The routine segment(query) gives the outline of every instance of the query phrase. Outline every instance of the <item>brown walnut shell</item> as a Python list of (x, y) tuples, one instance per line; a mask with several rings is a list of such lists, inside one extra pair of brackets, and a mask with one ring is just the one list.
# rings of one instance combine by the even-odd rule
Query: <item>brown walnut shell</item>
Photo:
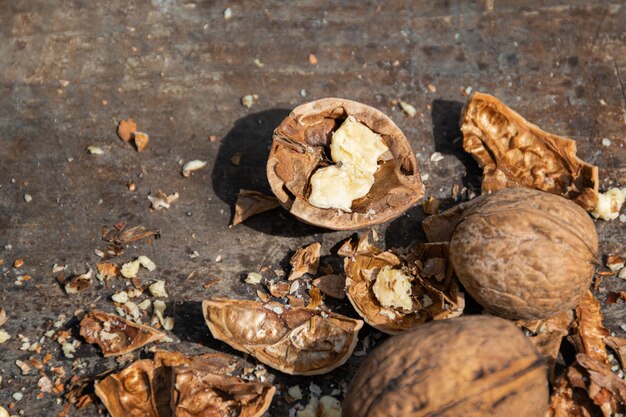
[(119, 316), (105, 313), (95, 310), (87, 313), (80, 323), (80, 335), (84, 337), (87, 342), (92, 344), (94, 343), (99, 345), (105, 357), (122, 355), (133, 351), (142, 347), (151, 342), (163, 339), (166, 335), (151, 327), (129, 321)]
[(590, 284), (594, 273), (598, 248), (598, 238), (593, 221), (583, 209), (571, 201), (555, 195), (525, 188), (514, 188), (479, 197), (465, 204), (463, 210), (453, 209), (446, 222), (453, 231), (449, 246), (450, 260), (459, 279), (469, 294), (484, 307), (495, 314), (512, 319), (537, 320), (551, 317), (573, 308), (580, 302)]
[(559, 195), (573, 200), (587, 210), (595, 208), (597, 201), (598, 183), (598, 168), (579, 159), (576, 155), (576, 145), (575, 141), (548, 133), (531, 123), (493, 96), (476, 92), (471, 96), (466, 105), (461, 120), (461, 127), (464, 137), (463, 146), (479, 163), (483, 169), (482, 190), (488, 192), (496, 191), (504, 188), (527, 187)]
[(548, 386), (544, 359), (519, 329), (509, 321), (491, 316), (466, 316), (449, 320), (428, 323), (413, 330), (391, 338), (371, 353), (362, 364), (351, 382), (343, 407), (343, 417), (455, 417), (461, 416), (484, 417), (543, 417), (548, 405)]
[[(412, 206), (425, 195), (416, 159), (408, 140), (391, 119), (379, 110), (364, 104), (340, 98), (326, 98), (297, 106), (275, 130), (267, 167), (267, 176), (272, 189), (282, 206), (303, 222), (335, 230), (352, 230), (381, 223), (397, 217)], [(379, 164), (374, 183), (368, 194), (352, 203), (351, 213), (335, 209), (322, 209), (308, 203), (311, 176), (317, 169), (333, 163), (325, 155), (325, 150), (331, 143), (332, 134), (348, 116), (352, 116), (376, 133), (380, 134), (392, 155), (390, 159)]]
[(236, 349), (250, 354), (263, 363), (285, 373), (295, 375), (315, 375), (327, 373), (345, 363), (351, 355), (358, 340), (358, 333), (364, 322), (337, 314), (304, 308), (289, 307), (276, 303), (262, 303), (244, 300), (232, 300), (220, 298), (213, 298), (203, 302), (203, 311), (206, 322), (213, 336)]
[[(349, 243), (343, 245), (341, 252), (345, 255), (344, 268), (346, 275), (346, 293), (351, 303), (360, 316), (371, 326), (388, 334), (398, 334), (428, 321), (456, 317), (461, 315), (465, 306), (463, 294), (459, 289), (451, 268), (447, 268), (446, 262), (447, 254), (447, 243), (421, 245), (407, 257), (401, 258), (390, 251), (383, 251), (369, 242), (366, 233), (349, 249)], [(413, 308), (410, 312), (392, 308), (386, 308), (379, 303), (372, 289), (379, 271), (386, 266), (399, 269), (412, 278), (412, 288)]]

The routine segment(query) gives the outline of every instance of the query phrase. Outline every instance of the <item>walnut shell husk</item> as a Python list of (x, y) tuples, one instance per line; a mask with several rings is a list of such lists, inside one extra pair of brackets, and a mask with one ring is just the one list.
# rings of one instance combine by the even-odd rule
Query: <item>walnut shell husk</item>
[(450, 260), (459, 279), (469, 294), (479, 303), (493, 313), (507, 318), (529, 320), (547, 319), (573, 308), (580, 302), (593, 278), (598, 250), (598, 238), (593, 221), (583, 209), (571, 201), (553, 194), (525, 188), (516, 188), (503, 190), (471, 200), (460, 209), (455, 208), (441, 215), (445, 221), (427, 219), (425, 229), (432, 230), (433, 224), (446, 224), (446, 233), (435, 237), (444, 238), (452, 232), (449, 250)]
[(543, 417), (548, 405), (548, 387), (544, 359), (519, 329), (509, 321), (491, 316), (466, 316), (447, 320), (428, 323), (411, 331), (392, 337), (371, 353), (362, 364), (352, 380), (343, 404), (343, 417), (424, 417), (428, 416), (449, 417), (467, 416), (478, 417)]
[(358, 340), (358, 333), (364, 322), (333, 313), (305, 308), (289, 307), (276, 303), (262, 303), (244, 300), (232, 300), (221, 298), (213, 298), (204, 301), (202, 306), (205, 319), (213, 337), (225, 342), (235, 349), (248, 353), (264, 364), (287, 374), (296, 375), (315, 375), (327, 373), (345, 363), (351, 355)]
[(84, 337), (87, 342), (98, 344), (103, 352), (104, 357), (117, 356), (129, 353), (144, 346), (149, 343), (160, 340), (166, 337), (165, 334), (151, 327), (129, 321), (119, 316), (95, 310), (85, 315), (80, 324), (80, 335)]
[[(459, 289), (451, 268), (446, 266), (448, 243), (421, 244), (407, 256), (401, 257), (390, 251), (384, 251), (369, 242), (368, 235), (364, 234), (357, 242), (346, 242), (340, 251), (345, 257), (344, 266), (346, 277), (346, 295), (359, 315), (371, 326), (387, 334), (398, 334), (431, 320), (437, 320), (461, 316), (465, 306), (464, 295)], [(411, 311), (393, 308), (386, 308), (379, 303), (373, 291), (373, 288), (378, 272), (386, 266), (399, 269), (412, 278), (411, 285), (413, 307)]]
[(472, 94), (465, 107), (461, 120), (461, 128), (464, 137), (463, 146), (483, 168), (482, 188), (484, 192), (493, 192), (504, 188), (527, 187), (559, 195), (573, 200), (587, 210), (591, 210), (596, 207), (598, 188), (598, 168), (579, 159), (576, 155), (577, 150), (575, 141), (546, 132), (528, 121), (493, 96), (476, 92)]
[[(420, 200), (425, 195), (416, 159), (408, 140), (391, 119), (379, 110), (364, 104), (340, 98), (326, 98), (297, 106), (275, 130), (267, 167), (267, 176), (272, 189), (283, 207), (303, 222), (322, 227), (337, 230), (353, 230), (381, 223), (397, 217)], [(351, 213), (334, 209), (322, 209), (307, 203), (311, 175), (319, 168), (332, 163), (325, 155), (325, 147), (330, 146), (332, 134), (349, 115), (381, 136), (393, 156), (379, 165), (374, 184), (366, 196), (352, 202)]]

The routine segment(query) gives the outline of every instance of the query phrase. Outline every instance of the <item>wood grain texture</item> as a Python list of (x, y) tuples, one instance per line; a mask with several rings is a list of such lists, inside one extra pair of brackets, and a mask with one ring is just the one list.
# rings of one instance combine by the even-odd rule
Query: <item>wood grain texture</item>
[[(19, 349), (18, 333), (37, 341), (60, 315), (96, 308), (112, 313), (111, 293), (120, 289), (90, 288), (79, 297), (66, 295), (51, 273), (52, 264), (69, 264), (69, 270), (81, 274), (98, 260), (93, 249), (106, 246), (100, 240), (101, 227), (123, 220), (161, 230), (161, 238), (150, 245), (139, 241), (127, 249), (121, 261), (145, 254), (158, 263), (157, 271), (144, 275), (146, 284), (158, 278), (167, 280), (168, 311), (177, 321), (172, 334), (186, 343), (176, 347), (185, 351), (201, 345), (233, 352), (210, 337), (202, 318), (199, 301), (212, 295), (253, 299), (255, 290), (242, 282), (241, 276), (265, 266), (277, 269), (294, 248), (313, 241), (321, 242), (323, 255), (350, 232), (329, 232), (302, 224), (281, 210), (263, 213), (234, 228), (228, 228), (239, 188), (270, 192), (264, 172), (272, 131), (292, 108), (304, 102), (328, 96), (344, 97), (374, 106), (389, 115), (409, 139), (423, 174), (428, 174), (426, 194), (448, 199), (454, 186), (478, 188), (480, 169), (460, 146), (458, 122), (465, 87), (493, 94), (544, 130), (577, 140), (579, 157), (600, 167), (600, 188), (626, 183), (626, 154), (624, 134), (626, 123), (626, 7), (620, 2), (542, 0), (522, 3), (511, 0), (354, 2), (294, 1), (216, 2), (130, 1), (6, 1), (0, 4), (0, 254), (0, 304), (10, 316), (2, 328), (14, 337), (0, 347), (0, 405), (11, 403), (11, 394), (24, 387), (24, 397), (15, 407), (30, 416), (56, 415), (62, 408), (51, 394), (37, 401), (37, 374), (22, 376), (13, 361), (30, 356)], [(387, 246), (400, 246), (424, 238), (419, 225), (424, 213), (418, 206), (399, 219), (376, 228)], [(117, 121), (131, 117), (150, 138), (150, 145), (140, 154), (115, 136)], [(622, 250), (624, 223), (597, 221), (601, 257)], [(78, 373), (93, 373), (115, 365), (112, 359), (103, 359), (95, 347), (83, 344), (75, 355), (87, 366)], [(352, 375), (362, 358), (355, 357), (329, 377), (311, 378), (327, 393)], [(147, 194), (158, 190), (181, 195), (170, 209), (150, 213)], [(605, 306), (606, 326), (622, 337), (626, 311), (622, 303)], [(179, 160), (209, 160), (209, 166), (186, 179), (180, 173)], [(44, 350), (53, 353), (52, 363), (71, 371), (72, 360), (64, 357), (57, 343), (46, 339)], [(608, 276), (599, 289), (601, 301), (608, 291), (626, 290), (626, 282)], [(278, 392), (269, 415), (285, 416), (289, 407)], [(411, 119), (391, 102), (398, 98), (414, 105), (419, 112)], [(307, 386), (309, 381), (276, 375), (276, 383)], [(336, 312), (357, 317), (345, 301), (330, 304)], [(250, 110), (242, 106), (239, 99), (250, 93), (260, 97)], [(106, 152), (99, 157), (85, 152), (88, 145), (98, 145)], [(238, 151), (244, 153), (237, 168), (229, 160)], [(13, 282), (26, 273), (34, 278), (18, 286)], [(445, 158), (436, 164), (428, 158), (438, 150)], [(21, 269), (11, 268), (14, 258), (27, 260)], [(75, 415), (97, 416), (92, 406)], [(202, 285), (218, 276), (222, 281), (205, 289)], [(223, 10), (230, 6), (234, 17), (224, 21)], [(132, 194), (125, 186), (131, 179), (139, 189)], [(318, 65), (309, 64), (309, 53), (316, 54)], [(609, 148), (601, 146), (603, 137), (613, 141)], [(30, 204), (24, 201), (25, 192), (33, 196)]]

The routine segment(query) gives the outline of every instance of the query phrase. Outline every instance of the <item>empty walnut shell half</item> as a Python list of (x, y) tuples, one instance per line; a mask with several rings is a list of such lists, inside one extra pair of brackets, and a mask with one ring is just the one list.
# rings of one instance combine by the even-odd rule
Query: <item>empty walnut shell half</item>
[(261, 362), (285, 373), (295, 375), (314, 375), (327, 373), (345, 363), (351, 355), (358, 340), (358, 332), (364, 322), (337, 314), (304, 308), (287, 307), (278, 303), (264, 303), (242, 300), (232, 300), (220, 298), (215, 298), (203, 301), (203, 311), (206, 322), (213, 336), (240, 351), (249, 353)]
[(120, 372), (109, 376), (95, 384), (95, 392), (110, 413), (112, 417), (142, 416), (149, 417), (158, 417), (158, 415), (153, 407), (153, 401), (150, 383), (153, 377), (154, 367), (151, 360), (139, 360), (134, 363)]
[[(350, 230), (378, 224), (397, 217), (423, 197), (424, 191), (415, 156), (406, 137), (388, 116), (373, 107), (353, 101), (339, 98), (326, 98), (297, 106), (275, 130), (267, 167), (267, 176), (272, 189), (283, 207), (299, 219), (307, 223), (335, 230)], [(365, 196), (352, 202), (351, 212), (331, 208), (327, 209), (315, 207), (308, 202), (311, 175), (318, 169), (331, 163), (327, 156), (333, 133), (349, 115), (374, 132), (380, 134), (392, 157), (378, 165), (373, 186)]]
[(505, 188), (524, 187), (532, 188), (562, 196), (573, 200), (588, 211), (595, 208), (597, 201), (598, 183), (598, 168), (579, 159), (576, 155), (577, 150), (575, 141), (548, 133), (531, 123), (493, 96), (474, 92), (466, 105), (461, 120), (461, 127), (464, 137), (463, 146), (479, 163), (483, 169), (482, 191), (491, 192)]
[[(506, 189), (487, 195), (481, 196), (464, 204), (462, 209), (454, 208), (425, 222), (425, 229), (431, 229), (434, 223), (444, 224), (448, 235), (452, 231), (449, 250), (451, 263), (460, 281), (471, 296), (483, 306), (495, 314), (508, 318), (530, 320), (545, 319), (573, 308), (580, 302), (594, 275), (598, 245), (598, 238), (593, 221), (583, 209), (571, 201), (552, 194), (525, 188)], [(443, 234), (439, 238), (447, 237)]]
[[(345, 243), (340, 252), (345, 255), (344, 268), (346, 275), (346, 293), (353, 307), (369, 325), (388, 334), (397, 334), (429, 321), (456, 317), (462, 314), (465, 305), (463, 293), (459, 289), (451, 268), (447, 263), (448, 243), (422, 244), (417, 249), (406, 257), (401, 258), (390, 251), (383, 251), (369, 242), (366, 233), (353, 246), (351, 251)], [(410, 309), (382, 305), (373, 288), (380, 272), (384, 267), (400, 270), (410, 279)]]
[(343, 417), (456, 417), (465, 415), (475, 417), (543, 417), (548, 405), (548, 384), (544, 359), (519, 329), (509, 321), (491, 316), (466, 316), (458, 318), (425, 324), (411, 331), (392, 337), (371, 353), (362, 364), (351, 382), (343, 406)]

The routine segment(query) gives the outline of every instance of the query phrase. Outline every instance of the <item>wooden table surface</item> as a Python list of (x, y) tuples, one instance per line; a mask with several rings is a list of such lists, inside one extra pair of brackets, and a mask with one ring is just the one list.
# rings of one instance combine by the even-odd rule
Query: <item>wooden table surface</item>
[[(24, 394), (12, 413), (30, 416), (55, 416), (63, 407), (51, 393), (38, 400), (37, 371), (22, 375), (14, 360), (52, 353), (51, 365), (63, 366), (68, 375), (84, 375), (116, 366), (115, 360), (102, 358), (98, 348), (84, 343), (77, 349), (75, 363), (61, 353), (59, 344), (45, 337), (40, 354), (20, 350), (18, 334), (37, 342), (65, 314), (64, 326), (77, 335), (76, 315), (95, 307), (113, 313), (110, 296), (123, 285), (120, 279), (112, 289), (95, 285), (81, 295), (67, 295), (55, 279), (52, 264), (68, 265), (68, 272), (83, 273), (100, 259), (93, 250), (106, 247), (100, 238), (102, 227), (121, 221), (161, 229), (161, 238), (150, 244), (141, 241), (129, 247), (117, 261), (125, 261), (147, 254), (159, 267), (153, 272), (141, 271), (145, 283), (164, 278), (169, 295), (167, 315), (175, 316), (174, 342), (164, 347), (189, 352), (210, 348), (235, 353), (224, 344), (212, 340), (202, 320), (199, 302), (210, 295), (254, 299), (254, 288), (242, 282), (242, 275), (263, 268), (282, 269), (293, 250), (305, 243), (320, 241), (325, 262), (334, 262), (330, 249), (352, 233), (326, 231), (299, 223), (281, 209), (262, 214), (237, 227), (229, 227), (237, 191), (241, 188), (270, 192), (264, 169), (272, 131), (292, 107), (306, 101), (336, 95), (373, 105), (389, 115), (410, 139), (426, 181), (428, 195), (449, 199), (453, 186), (475, 188), (479, 181), (477, 165), (459, 147), (458, 116), (468, 90), (492, 93), (545, 130), (576, 139), (581, 158), (600, 167), (601, 189), (626, 183), (626, 6), (623, 2), (486, 0), (482, 1), (319, 1), (177, 2), (169, 0), (93, 2), (89, 1), (7, 0), (0, 4), (0, 259), (0, 304), (8, 313), (8, 322), (1, 327), (13, 337), (0, 347), (0, 405), (7, 407), (18, 390)], [(354, 357), (343, 367), (323, 377), (290, 377), (275, 373), (275, 382), (281, 385), (269, 415), (288, 415), (284, 388), (298, 383), (307, 399), (311, 381), (328, 393), (348, 379), (363, 358)], [(376, 227), (386, 247), (399, 247), (424, 238), (420, 225), (424, 213), (418, 206), (399, 219)], [(131, 116), (150, 137), (148, 149), (140, 154), (115, 136), (116, 122)], [(625, 223), (597, 221), (602, 256), (624, 250)], [(620, 302), (604, 306), (607, 328), (625, 337), (626, 310)], [(181, 195), (170, 209), (150, 213), (147, 195), (158, 190)], [(598, 297), (603, 301), (609, 291), (626, 290), (626, 281), (608, 276), (599, 288)], [(187, 178), (180, 175), (180, 161), (207, 160), (209, 166)], [(398, 98), (414, 105), (418, 114), (410, 119), (394, 103)], [(328, 302), (334, 310), (357, 317), (347, 303)], [(250, 110), (239, 103), (242, 95), (259, 95)], [(72, 415), (93, 416), (98, 412), (93, 406)], [(89, 145), (102, 147), (103, 155), (87, 154)], [(435, 150), (445, 155), (439, 163), (428, 159)], [(231, 165), (230, 157), (242, 153), (240, 166)], [(202, 285), (218, 276), (221, 283), (204, 289)], [(26, 261), (20, 269), (11, 266), (18, 257)], [(129, 180), (138, 184), (135, 193), (126, 188)], [(233, 11), (230, 20), (223, 17), (227, 6)], [(16, 285), (19, 275), (33, 278)], [(309, 63), (309, 53), (317, 57), (317, 65)], [(378, 334), (367, 327), (361, 334)]]

